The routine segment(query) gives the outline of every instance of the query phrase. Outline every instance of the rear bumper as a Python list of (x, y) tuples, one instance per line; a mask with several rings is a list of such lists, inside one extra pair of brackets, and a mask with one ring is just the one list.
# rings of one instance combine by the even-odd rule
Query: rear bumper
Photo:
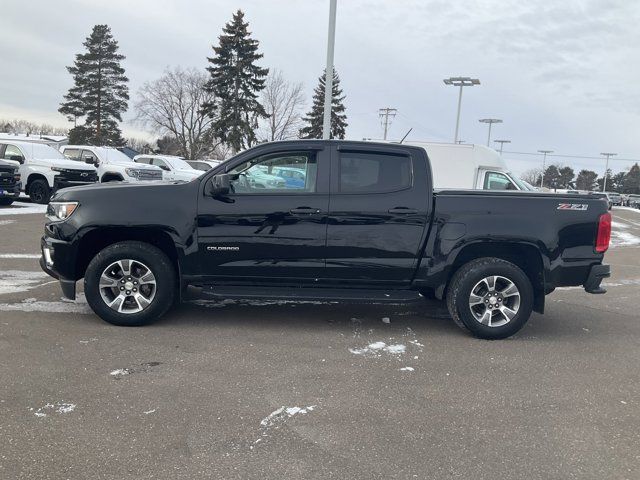
[(606, 293), (606, 290), (600, 286), (603, 279), (610, 277), (610, 265), (593, 265), (591, 268), (587, 279), (583, 285), (586, 292), (594, 294), (601, 294)]

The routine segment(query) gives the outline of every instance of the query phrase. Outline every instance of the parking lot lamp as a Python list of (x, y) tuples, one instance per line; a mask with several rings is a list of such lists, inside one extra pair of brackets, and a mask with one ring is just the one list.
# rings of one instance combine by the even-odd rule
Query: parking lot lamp
[(538, 150), (538, 152), (543, 154), (543, 160), (541, 177), (540, 186), (542, 189), (543, 184), (545, 168), (546, 168), (546, 158), (547, 154), (550, 154), (554, 152), (550, 150)]
[(467, 77), (451, 77), (442, 81), (447, 85), (450, 85), (459, 87), (459, 92), (457, 110), (456, 124), (454, 138), (454, 143), (458, 143), (459, 122), (460, 118), (461, 106), (462, 93), (463, 87), (479, 85), (480, 83), (479, 79)]
[(500, 150), (499, 150), (501, 157), (503, 152), (503, 147), (505, 143), (511, 143), (511, 141), (509, 140), (494, 140), (495, 143), (499, 143), (500, 145)]
[(608, 168), (610, 157), (617, 155), (616, 153), (607, 153), (605, 152), (600, 154), (606, 157), (606, 165), (603, 180), (603, 186), (602, 191), (604, 192), (606, 191), (607, 177)]
[(330, 0), (330, 6), (327, 49), (327, 58), (325, 74), (325, 90), (324, 105), (323, 128), (323, 139), (330, 139), (331, 125), (331, 115), (333, 96), (332, 98), (333, 88), (334, 64), (334, 54), (335, 36), (336, 20), (337, 0)]
[(488, 132), (487, 142), (487, 146), (490, 146), (490, 141), (492, 125), (498, 123), (500, 123), (504, 122), (500, 119), (490, 118), (485, 118), (478, 121), (481, 123), (485, 123), (489, 125)]

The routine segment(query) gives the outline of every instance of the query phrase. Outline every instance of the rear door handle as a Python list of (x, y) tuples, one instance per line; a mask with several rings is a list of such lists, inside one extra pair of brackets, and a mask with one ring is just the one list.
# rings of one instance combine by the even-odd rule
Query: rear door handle
[(388, 213), (395, 214), (414, 214), (418, 213), (418, 210), (405, 207), (395, 207), (388, 210)]
[(291, 211), (289, 212), (294, 215), (309, 215), (316, 214), (320, 213), (320, 209), (308, 207), (300, 207), (289, 210)]

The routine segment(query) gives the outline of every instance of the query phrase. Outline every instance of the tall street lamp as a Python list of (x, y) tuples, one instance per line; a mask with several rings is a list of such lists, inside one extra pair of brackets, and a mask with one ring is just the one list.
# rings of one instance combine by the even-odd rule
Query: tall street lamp
[(603, 183), (603, 187), (602, 191), (605, 192), (606, 190), (607, 178), (608, 168), (610, 157), (617, 155), (617, 153), (608, 153), (604, 152), (606, 153), (599, 153), (602, 155), (606, 157), (606, 165), (604, 175)]
[(494, 140), (495, 143), (499, 143), (500, 145), (500, 150), (499, 150), (501, 157), (503, 152), (503, 147), (505, 143), (511, 143), (511, 141), (509, 140)]
[(481, 123), (485, 123), (489, 125), (488, 132), (487, 142), (487, 146), (490, 146), (490, 141), (492, 125), (495, 124), (504, 122), (500, 119), (490, 118), (486, 118), (484, 119), (480, 119), (479, 122)]
[(451, 77), (442, 81), (447, 85), (451, 85), (454, 86), (459, 87), (459, 92), (457, 110), (456, 124), (454, 138), (454, 143), (457, 143), (458, 139), (459, 125), (461, 106), (462, 93), (463, 87), (479, 85), (480, 83), (479, 79), (467, 77)]
[(323, 139), (330, 139), (331, 123), (332, 93), (334, 70), (334, 54), (335, 36), (336, 20), (337, 0), (330, 0), (330, 7), (328, 33), (327, 53), (327, 57), (325, 75), (325, 90), (324, 105), (323, 128)]
[(544, 174), (545, 170), (546, 158), (547, 155), (553, 153), (553, 151), (551, 150), (538, 150), (538, 152), (544, 154), (543, 158), (542, 171), (540, 185), (541, 189), (543, 186)]

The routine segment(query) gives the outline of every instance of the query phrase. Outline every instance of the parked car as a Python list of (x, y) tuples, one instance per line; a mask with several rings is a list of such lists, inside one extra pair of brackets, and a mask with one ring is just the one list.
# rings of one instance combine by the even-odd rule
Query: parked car
[(22, 190), (30, 197), (33, 202), (41, 204), (47, 204), (52, 194), (56, 191), (66, 187), (91, 184), (95, 183), (97, 179), (96, 169), (93, 165), (81, 164), (68, 160), (55, 149), (43, 143), (10, 141), (0, 141), (0, 158), (18, 163)]
[(134, 157), (134, 161), (138, 163), (157, 166), (163, 170), (163, 179), (173, 181), (190, 181), (204, 173), (200, 170), (194, 169), (190, 164), (180, 157), (164, 155), (148, 155), (142, 154)]
[(616, 192), (605, 192), (609, 200), (613, 206), (621, 206), (622, 204), (622, 198), (620, 194)]
[(210, 170), (210, 169), (215, 167), (222, 163), (222, 161), (204, 160), (185, 160), (192, 168), (205, 172)]
[[(50, 204), (42, 244), (41, 268), (59, 280), (65, 297), (75, 298), (76, 282), (84, 277), (84, 292), (89, 305), (102, 319), (117, 325), (144, 325), (161, 317), (183, 294), (187, 285), (201, 286), (204, 294), (220, 299), (246, 298), (382, 302), (398, 303), (420, 301), (422, 293), (445, 301), (454, 321), (480, 338), (504, 338), (520, 330), (533, 311), (544, 312), (545, 295), (562, 286), (582, 285), (587, 293), (605, 293), (600, 281), (609, 276), (609, 266), (602, 263), (611, 234), (611, 217), (605, 203), (588, 195), (545, 194), (526, 191), (434, 191), (430, 163), (424, 148), (384, 143), (310, 140), (265, 143), (245, 151), (191, 182), (149, 184), (143, 188), (123, 183), (90, 189), (80, 188), (59, 192)], [(307, 188), (265, 189), (245, 181), (247, 173), (281, 164), (302, 154), (306, 157)]]
[(69, 159), (82, 162), (93, 163), (97, 168), (98, 177), (101, 183), (116, 181), (139, 182), (144, 181), (163, 180), (163, 171), (159, 167), (135, 163), (130, 157), (115, 148), (109, 147), (100, 147), (81, 145), (67, 145), (60, 148), (60, 151)]
[(257, 189), (286, 189), (286, 183), (284, 179), (278, 176), (268, 173), (268, 168), (261, 165), (250, 165), (247, 169), (240, 173), (239, 172), (240, 177), (237, 185), (241, 188)]
[(612, 203), (610, 199), (606, 193), (600, 192), (591, 192), (588, 194), (592, 197), (600, 199), (605, 201), (607, 206), (608, 210), (612, 210)]
[(628, 197), (628, 206), (633, 208), (637, 208), (640, 209), (640, 195), (636, 194), (629, 194)]
[(306, 177), (304, 168), (281, 166), (276, 166), (271, 169), (272, 174), (282, 178), (285, 180), (286, 187), (289, 188), (301, 189), (305, 188), (306, 182)]
[(10, 205), (19, 198), (21, 186), (21, 177), (19, 171), (19, 164), (9, 161), (0, 160), (0, 206), (6, 206)]

